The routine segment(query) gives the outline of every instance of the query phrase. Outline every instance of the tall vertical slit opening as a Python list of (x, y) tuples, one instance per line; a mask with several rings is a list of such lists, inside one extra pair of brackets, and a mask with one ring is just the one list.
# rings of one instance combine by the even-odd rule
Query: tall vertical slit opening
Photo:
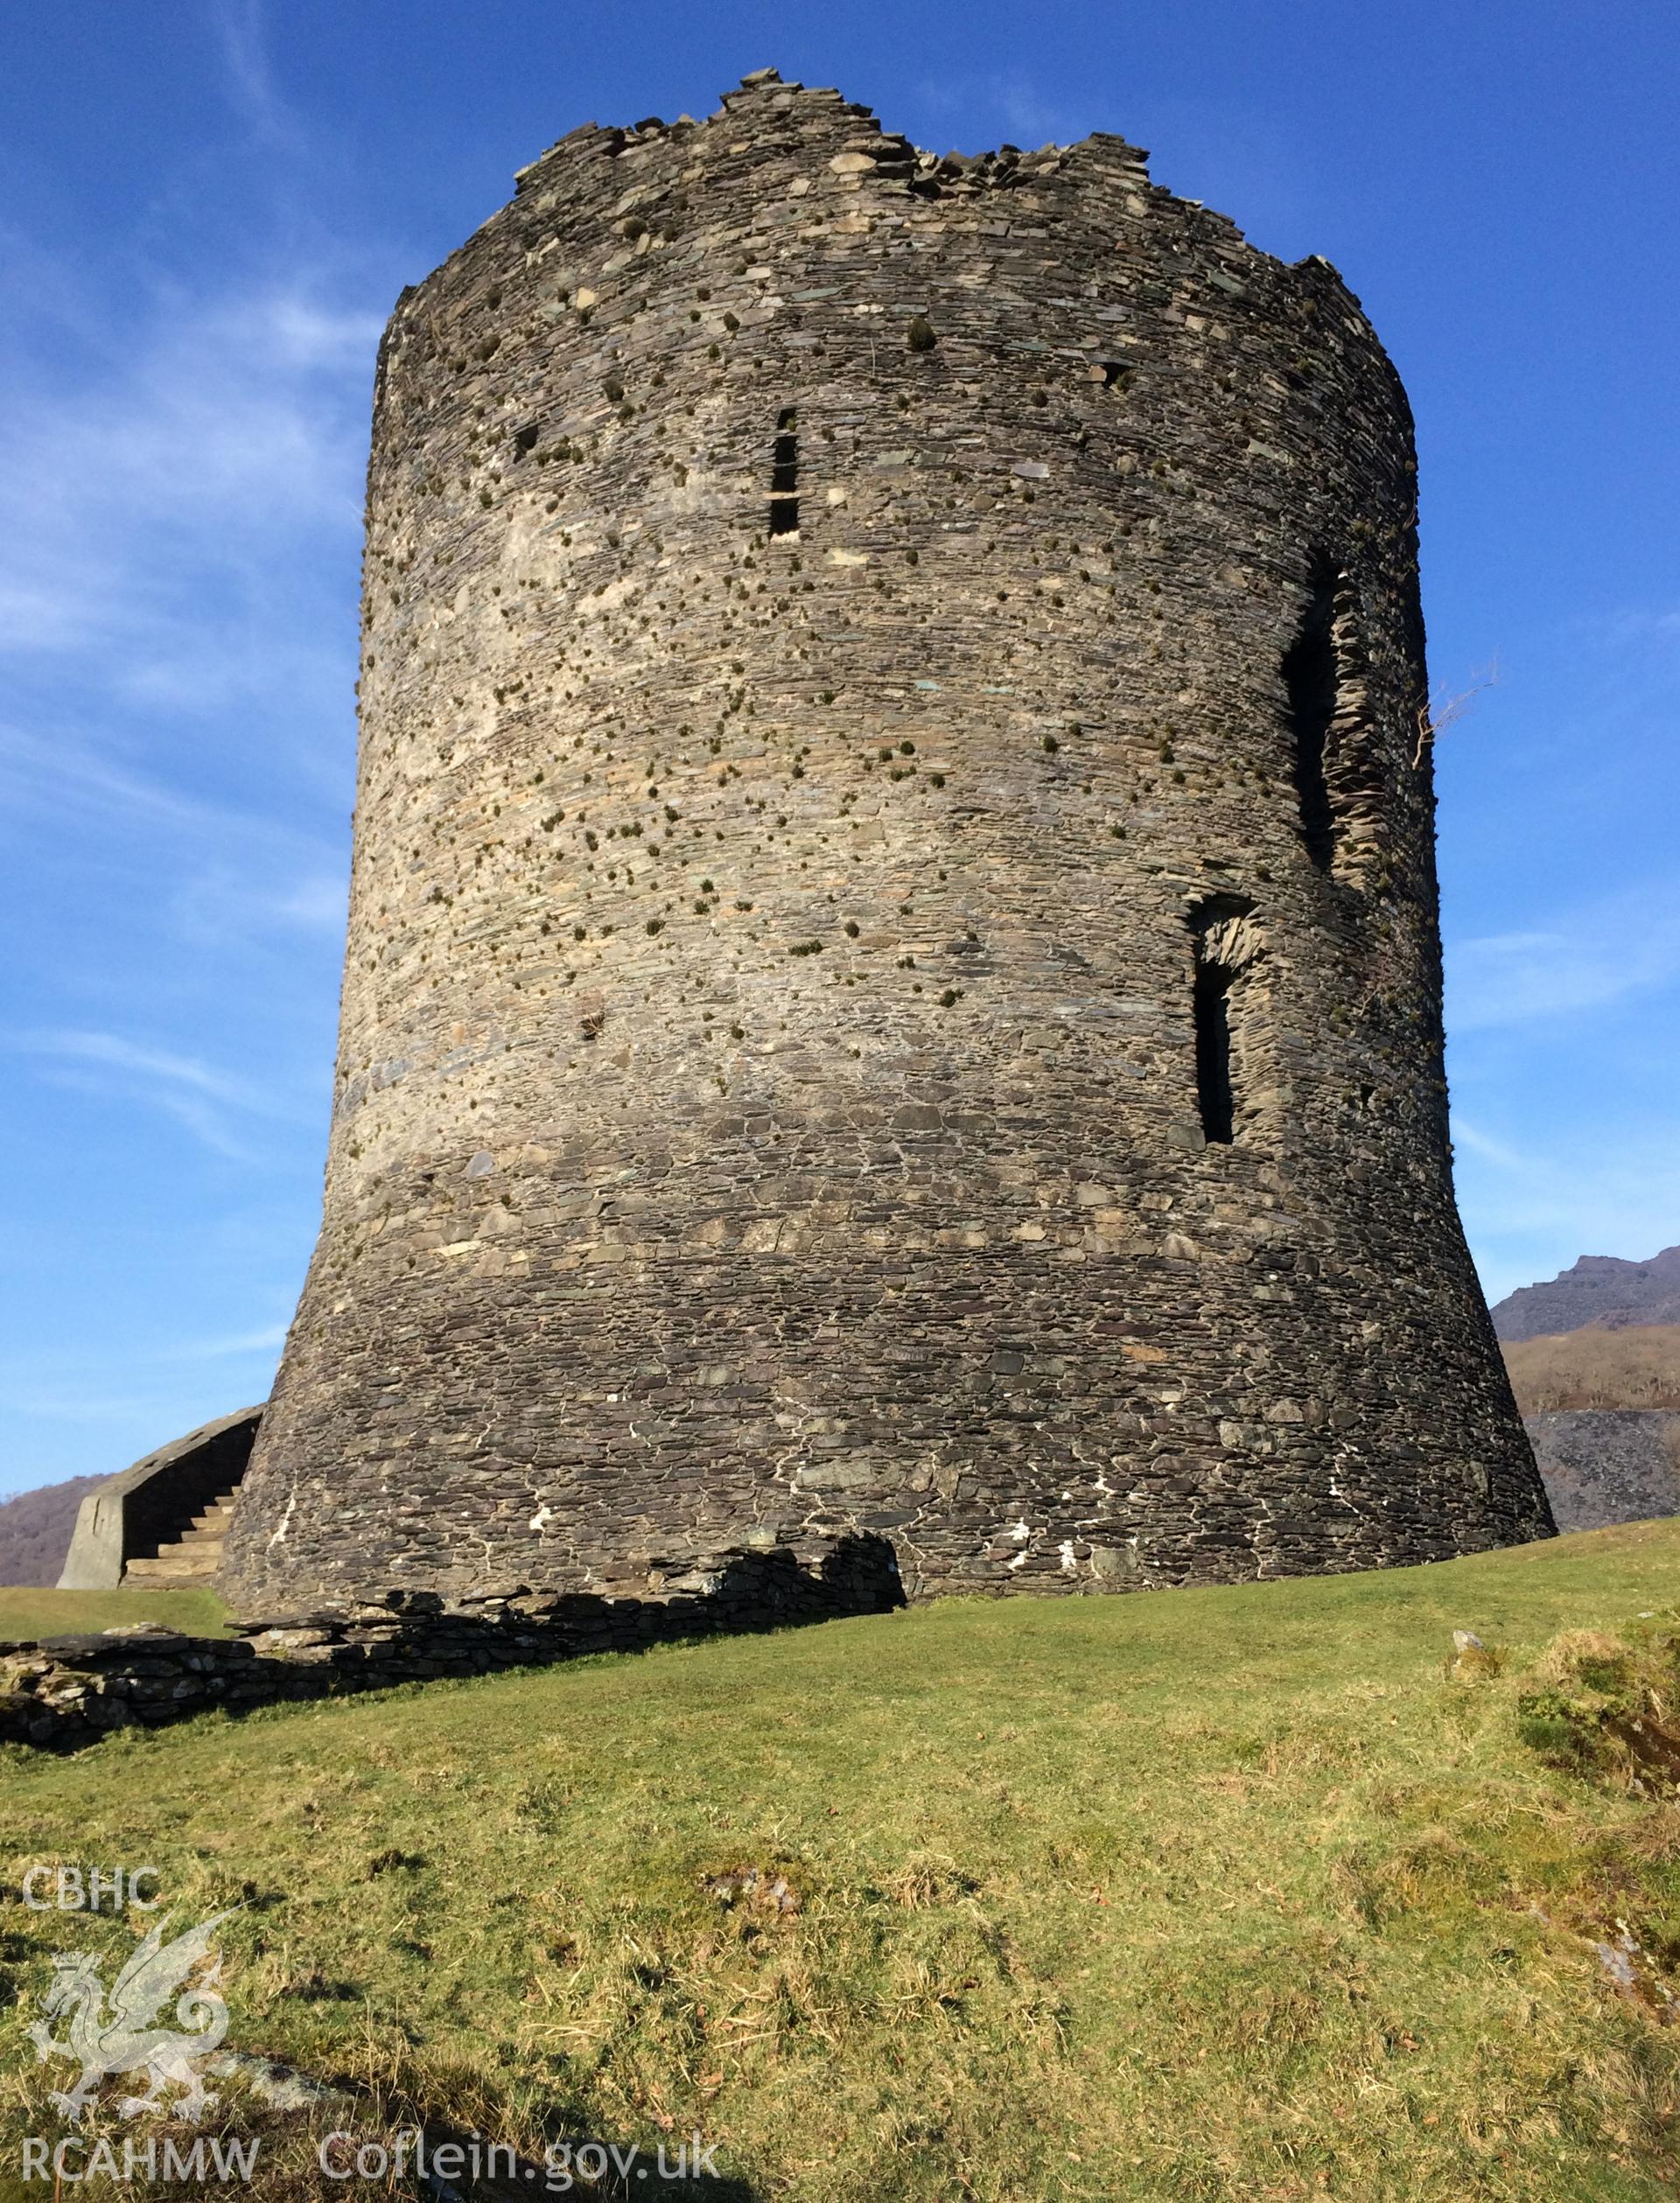
[(1334, 632), (1335, 582), (1326, 561), (1315, 559), (1311, 597), (1295, 640), (1284, 655), (1282, 667), (1293, 738), (1293, 763), (1301, 835), (1311, 859), (1319, 869), (1329, 871), (1335, 855), (1336, 822), (1326, 773), (1326, 757), (1338, 703), (1339, 669)]
[(796, 409), (789, 408), (780, 411), (773, 449), (769, 531), (773, 536), (799, 532)]
[(1194, 989), (1196, 1075), (1199, 1107), (1204, 1138), (1210, 1143), (1231, 1143), (1234, 1136), (1235, 1102), (1232, 1073), (1229, 999), (1233, 973), (1226, 965), (1198, 962)]

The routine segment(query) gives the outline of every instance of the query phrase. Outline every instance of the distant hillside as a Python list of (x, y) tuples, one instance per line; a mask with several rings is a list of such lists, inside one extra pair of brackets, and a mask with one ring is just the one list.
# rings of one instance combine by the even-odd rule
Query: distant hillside
[(1502, 1351), (1520, 1410), (1525, 1417), (1555, 1411), (1607, 1409), (1680, 1410), (1680, 1323), (1615, 1328), (1590, 1327), (1562, 1334), (1524, 1338), (1507, 1342)]
[(1556, 1279), (1514, 1292), (1493, 1311), (1511, 1383), (1561, 1530), (1568, 1531), (1680, 1513), (1680, 1248), (1672, 1248), (1644, 1262), (1586, 1256)]
[(0, 1502), (0, 1586), (49, 1586), (55, 1584), (63, 1564), (81, 1499), (104, 1479), (97, 1477), (81, 1477), (23, 1493)]
[(1680, 1325), (1680, 1247), (1676, 1245), (1642, 1262), (1608, 1256), (1585, 1256), (1553, 1280), (1515, 1290), (1492, 1310), (1494, 1329), (1502, 1341), (1522, 1341), (1543, 1335), (1573, 1332), (1591, 1324), (1607, 1327)]

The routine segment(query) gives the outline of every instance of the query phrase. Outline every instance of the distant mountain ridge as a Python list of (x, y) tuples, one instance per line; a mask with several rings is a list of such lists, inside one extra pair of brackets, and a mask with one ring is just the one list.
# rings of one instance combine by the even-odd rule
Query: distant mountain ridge
[(106, 1479), (96, 1476), (85, 1476), (24, 1492), (0, 1502), (0, 1586), (50, 1586), (56, 1584), (66, 1554), (81, 1498)]
[(1491, 1310), (1495, 1332), (1502, 1341), (1512, 1342), (1573, 1332), (1592, 1324), (1609, 1329), (1680, 1323), (1680, 1246), (1673, 1246), (1642, 1262), (1608, 1256), (1586, 1255), (1550, 1281), (1517, 1289)]

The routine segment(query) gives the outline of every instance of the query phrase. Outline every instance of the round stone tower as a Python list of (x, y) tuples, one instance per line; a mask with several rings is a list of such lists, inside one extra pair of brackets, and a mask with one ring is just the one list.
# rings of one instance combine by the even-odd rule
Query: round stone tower
[(760, 75), (705, 122), (576, 130), (520, 176), (515, 199), (396, 309), (380, 357), (368, 511), (360, 787), (338, 1080), (322, 1234), (229, 1542), (228, 1589), (248, 1605), (400, 1586), (653, 1593), (778, 1548), (811, 1569), (850, 1536), (890, 1540), (908, 1592), (1143, 1586), (1414, 1562), (1545, 1534), (1551, 1524), (1455, 1215), (1448, 1157), (1413, 451), (1405, 396), (1357, 303), (1326, 262), (1277, 262), (1219, 216), (1150, 184), (1141, 153), (1118, 138), (972, 157), (922, 154), (840, 97)]

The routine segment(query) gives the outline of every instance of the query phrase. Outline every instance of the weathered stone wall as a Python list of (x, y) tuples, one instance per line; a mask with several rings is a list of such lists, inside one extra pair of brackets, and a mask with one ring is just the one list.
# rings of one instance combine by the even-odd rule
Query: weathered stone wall
[[(337, 1094), (323, 1234), (229, 1545), (235, 1594), (264, 1599), (383, 1582), (634, 1590), (724, 1546), (786, 1543), (808, 1561), (853, 1528), (891, 1538), (912, 1591), (1144, 1585), (1410, 1561), (1545, 1533), (1550, 1524), (1464, 1246), (1449, 1186), (1411, 432), (1404, 394), (1357, 304), (1326, 262), (1278, 263), (1221, 217), (1159, 190), (1121, 139), (970, 160), (922, 157), (836, 94), (752, 80), (707, 122), (576, 130), (521, 176), (517, 197), (396, 310), (381, 356), (368, 501), (360, 801)], [(1196, 1001), (1229, 1024), (1231, 1138), (1199, 1100)]]
[(817, 1569), (802, 1569), (787, 1550), (724, 1557), (712, 1572), (692, 1571), (646, 1599), (585, 1593), (533, 1594), (525, 1589), (445, 1602), (437, 1593), (398, 1591), (246, 1626), (227, 1638), (196, 1638), (154, 1623), (50, 1640), (0, 1642), (0, 1740), (54, 1750), (74, 1750), (122, 1728), (162, 1726), (215, 1709), (240, 1714), (262, 1705), (558, 1662), (600, 1652), (622, 1652), (716, 1633), (740, 1633), (893, 1610), (905, 1605), (899, 1573), (885, 1540), (859, 1536), (837, 1541)]

